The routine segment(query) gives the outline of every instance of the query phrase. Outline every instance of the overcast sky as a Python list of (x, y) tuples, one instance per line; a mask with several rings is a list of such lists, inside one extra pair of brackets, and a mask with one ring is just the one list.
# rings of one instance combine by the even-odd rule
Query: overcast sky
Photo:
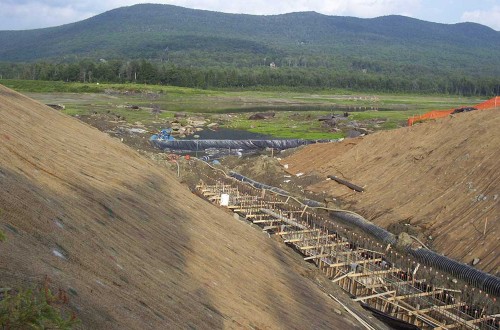
[(148, 1), (126, 0), (83, 0), (79, 1), (65, 0), (0, 0), (0, 30), (15, 30), (30, 29), (55, 26), (78, 21), (118, 7), (150, 2), (176, 5), (191, 8), (202, 9), (232, 13), (263, 14), (276, 14), (303, 11), (314, 11), (329, 15), (351, 16), (367, 18), (393, 14), (399, 14), (429, 21), (442, 23), (475, 22), (488, 26), (500, 32), (500, 0), (253, 0), (154, 0)]

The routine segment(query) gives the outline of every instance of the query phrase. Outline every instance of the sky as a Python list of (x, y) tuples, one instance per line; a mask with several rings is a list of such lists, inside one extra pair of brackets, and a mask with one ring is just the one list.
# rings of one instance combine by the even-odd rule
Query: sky
[(148, 1), (128, 0), (83, 0), (79, 1), (63, 0), (0, 0), (0, 30), (21, 30), (57, 26), (82, 20), (116, 8), (141, 3), (157, 3), (177, 5), (183, 7), (231, 13), (239, 13), (265, 15), (304, 11), (314, 11), (327, 15), (350, 16), (369, 18), (394, 14), (403, 15), (428, 21), (449, 24), (463, 22), (476, 22), (500, 31), (500, 0), (152, 0)]

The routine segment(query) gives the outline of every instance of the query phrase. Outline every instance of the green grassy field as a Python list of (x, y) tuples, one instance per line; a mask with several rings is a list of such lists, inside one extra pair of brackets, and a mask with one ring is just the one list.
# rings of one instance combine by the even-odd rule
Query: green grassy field
[[(328, 132), (316, 118), (326, 114), (349, 112), (349, 119), (359, 121), (378, 119), (383, 119), (382, 128), (389, 129), (402, 126), (408, 117), (436, 109), (445, 109), (480, 103), (481, 99), (439, 95), (366, 94), (343, 90), (323, 90), (302, 92), (298, 90), (205, 90), (166, 86), (134, 84), (92, 84), (18, 80), (0, 80), (1, 84), (25, 94), (43, 103), (50, 104), (63, 104), (66, 109), (62, 111), (69, 115), (86, 115), (104, 113), (111, 113), (124, 119), (130, 123), (140, 122), (146, 124), (171, 119), (176, 111), (202, 115), (212, 120), (221, 122), (224, 127), (246, 130), (282, 138), (327, 139), (342, 137), (342, 133)], [(250, 113), (258, 111), (271, 111), (276, 113), (275, 119), (260, 121), (248, 120)], [(161, 113), (154, 113), (152, 109), (160, 109)], [(221, 115), (232, 113), (230, 118)], [(131, 110), (132, 105), (140, 108)]]

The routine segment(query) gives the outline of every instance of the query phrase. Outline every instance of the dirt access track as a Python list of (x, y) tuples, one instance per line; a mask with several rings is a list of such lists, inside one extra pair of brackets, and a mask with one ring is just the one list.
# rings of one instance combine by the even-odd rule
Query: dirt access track
[(0, 85), (0, 230), (6, 234), (6, 240), (0, 243), (0, 287), (30, 287), (41, 283), (46, 276), (50, 278), (53, 287), (67, 292), (70, 298), (67, 308), (75, 312), (86, 329), (219, 329), (223, 328), (280, 329), (343, 329), (358, 328), (357, 323), (318, 287), (313, 266), (307, 268), (302, 258), (286, 247), (218, 208), (200, 199), (178, 182), (171, 172), (142, 156), (119, 141), (73, 118), (69, 117)]
[[(289, 173), (317, 174), (326, 179), (307, 188), (314, 192), (327, 194), (337, 200), (339, 205), (357, 212), (376, 224), (397, 233), (404, 231), (419, 237), (435, 250), (457, 260), (470, 264), (476, 259), (475, 267), (498, 276), (500, 272), (500, 160), (500, 109), (457, 114), (443, 119), (395, 130), (380, 132), (360, 138), (344, 140), (340, 143), (319, 144), (308, 146), (281, 161), (283, 165), (288, 164)], [(335, 175), (365, 188), (364, 192), (358, 193), (332, 180), (326, 180), (328, 175)]]

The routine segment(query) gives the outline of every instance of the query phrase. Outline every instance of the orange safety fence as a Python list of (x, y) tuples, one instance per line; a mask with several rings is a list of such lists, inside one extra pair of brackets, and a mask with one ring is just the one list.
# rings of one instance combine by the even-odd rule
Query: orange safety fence
[[(457, 109), (451, 109), (447, 110), (436, 110), (428, 112), (418, 116), (413, 116), (408, 119), (408, 126), (412, 126), (416, 122), (425, 120), (441, 118), (446, 117), (454, 112)], [(500, 96), (495, 97), (472, 107), (478, 110), (486, 110), (498, 108), (500, 107)]]
[(500, 96), (497, 96), (493, 98), (477, 105), (475, 106), (474, 107), (480, 110), (485, 110), (492, 109), (500, 107)]

